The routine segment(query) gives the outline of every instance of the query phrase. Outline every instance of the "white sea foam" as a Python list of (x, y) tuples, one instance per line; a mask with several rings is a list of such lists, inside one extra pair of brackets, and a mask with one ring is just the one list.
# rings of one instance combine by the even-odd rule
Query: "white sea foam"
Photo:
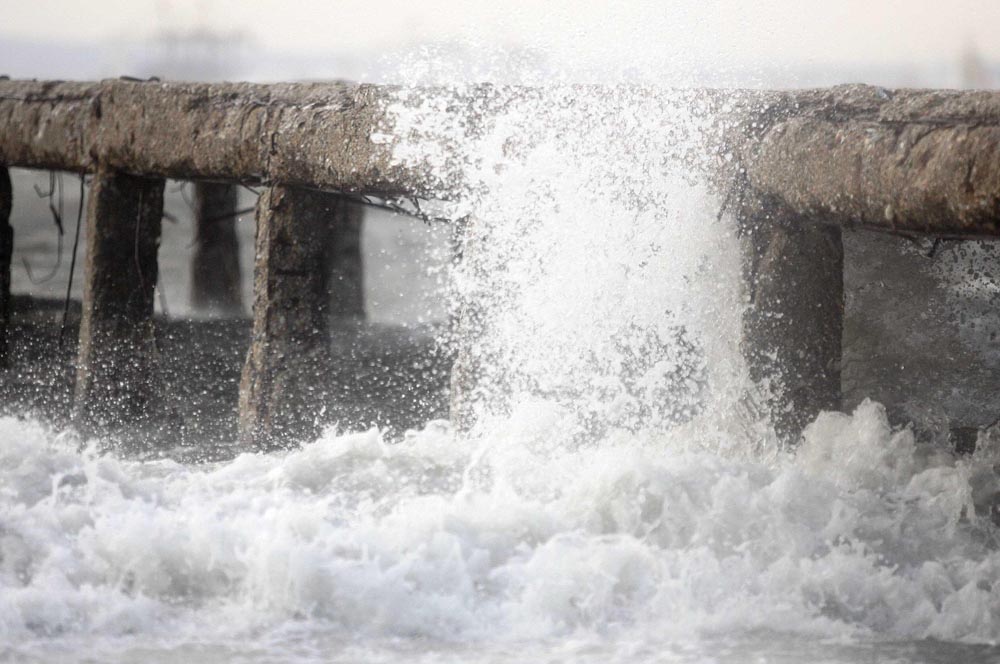
[(991, 522), (975, 504), (976, 463), (920, 451), (909, 431), (891, 431), (880, 406), (867, 401), (852, 415), (826, 414), (812, 425), (799, 452), (767, 461), (729, 459), (708, 451), (680, 451), (669, 435), (655, 442), (622, 437), (576, 450), (553, 449), (547, 442), (557, 424), (540, 415), (532, 427), (511, 424), (473, 442), (456, 437), (440, 422), (389, 445), (375, 432), (326, 436), (300, 450), (283, 454), (247, 455), (217, 465), (183, 466), (170, 461), (134, 462), (77, 450), (77, 441), (22, 420), (0, 419), (0, 633), (9, 653), (110, 655), (154, 644), (161, 649), (201, 643), (283, 649), (320, 636), (326, 643), (391, 644), (404, 650), (419, 644), (503, 651), (521, 644), (636, 646), (664, 652), (672, 645), (772, 631), (790, 637), (992, 641), (1000, 639), (1000, 559)]

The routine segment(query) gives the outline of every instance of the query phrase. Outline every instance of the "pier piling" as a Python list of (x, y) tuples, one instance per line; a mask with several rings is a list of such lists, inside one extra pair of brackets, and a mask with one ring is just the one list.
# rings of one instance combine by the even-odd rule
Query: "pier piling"
[(319, 425), (316, 419), (322, 398), (317, 375), (327, 365), (329, 350), (329, 247), (331, 222), (339, 203), (337, 195), (275, 184), (263, 191), (257, 204), (252, 342), (242, 374), (239, 402), (239, 428), (241, 442), (257, 449), (273, 448), (316, 435)]
[(9, 363), (9, 333), (11, 322), (11, 263), (13, 244), (13, 229), (10, 223), (10, 217), (12, 206), (12, 187), (8, 169), (0, 165), (0, 368), (6, 368)]
[(164, 180), (144, 178), (101, 170), (92, 179), (87, 212), (83, 303), (74, 400), (74, 419), (82, 429), (120, 425), (132, 418), (147, 415), (154, 402), (157, 371), (153, 322), (154, 294), (158, 272), (157, 256), (162, 218)]
[(795, 442), (806, 424), (822, 410), (839, 410), (841, 399), (841, 361), (844, 306), (843, 276), (843, 250), (840, 227), (810, 223), (779, 203), (752, 196), (739, 211), (744, 276), (749, 298), (743, 321), (742, 352), (754, 382), (779, 439), (789, 443)]

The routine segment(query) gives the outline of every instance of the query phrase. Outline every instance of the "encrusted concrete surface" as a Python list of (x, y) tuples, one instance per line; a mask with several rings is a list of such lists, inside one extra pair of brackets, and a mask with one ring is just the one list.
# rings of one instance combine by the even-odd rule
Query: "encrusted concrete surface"
[(850, 409), (867, 396), (885, 403), (897, 424), (913, 421), (924, 428), (944, 431), (949, 427), (981, 427), (995, 423), (1000, 416), (1000, 242), (915, 242), (879, 233), (861, 231), (844, 233), (846, 306), (843, 368), (844, 406)]
[(152, 323), (155, 289), (158, 279), (158, 255), (163, 207), (164, 181), (101, 171), (91, 181), (87, 210), (87, 234), (83, 267), (83, 305), (74, 403), (75, 419), (84, 430), (119, 426), (123, 417), (131, 419), (149, 416), (159, 394), (156, 342)]

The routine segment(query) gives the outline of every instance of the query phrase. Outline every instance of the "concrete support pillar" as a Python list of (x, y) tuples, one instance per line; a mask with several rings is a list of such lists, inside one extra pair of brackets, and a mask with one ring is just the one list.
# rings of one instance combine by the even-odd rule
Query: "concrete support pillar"
[(236, 233), (237, 187), (231, 184), (208, 182), (200, 182), (195, 184), (195, 248), (192, 260), (191, 287), (191, 305), (195, 311), (225, 316), (235, 316), (242, 313), (241, 280), (238, 239)]
[(335, 212), (331, 220), (330, 245), (330, 256), (329, 261), (331, 272), (329, 285), (330, 293), (330, 313), (335, 318), (364, 319), (365, 313), (363, 267), (361, 252), (361, 231), (365, 207), (342, 196), (337, 201)]
[(258, 201), (257, 214), (252, 342), (242, 374), (239, 404), (239, 430), (242, 443), (258, 449), (276, 448), (313, 437), (319, 428), (317, 418), (323, 397), (321, 379), (328, 362), (329, 336), (329, 223), (338, 208), (338, 196), (305, 189), (276, 185), (264, 190)]
[(456, 269), (465, 276), (461, 279), (468, 285), (456, 292), (451, 304), (449, 342), (452, 359), (450, 386), (449, 418), (456, 431), (470, 431), (474, 426), (479, 416), (488, 405), (499, 406), (496, 402), (505, 391), (485, 368), (498, 359), (490, 357), (483, 342), (488, 324), (482, 304), (490, 295), (478, 291), (488, 280), (476, 260), (477, 253), (485, 251), (489, 241), (485, 228), (476, 219), (466, 219), (454, 225), (451, 243)]
[(164, 181), (99, 170), (92, 180), (88, 203), (82, 315), (74, 403), (74, 420), (85, 430), (126, 424), (134, 418), (148, 415), (156, 395), (156, 355), (153, 320), (154, 294), (158, 271), (157, 256), (161, 227)]
[(839, 409), (841, 400), (841, 350), (844, 308), (843, 275), (843, 249), (840, 229), (801, 218), (781, 206), (761, 198), (745, 202), (740, 213), (745, 275), (750, 301), (744, 317), (741, 347), (753, 381), (759, 386), (764, 409), (781, 441), (796, 443), (802, 430), (821, 410)]
[(13, 244), (13, 230), (9, 220), (12, 207), (12, 187), (8, 169), (0, 165), (0, 368), (6, 368), (9, 364), (9, 335), (12, 309), (11, 304), (11, 277), (10, 273)]

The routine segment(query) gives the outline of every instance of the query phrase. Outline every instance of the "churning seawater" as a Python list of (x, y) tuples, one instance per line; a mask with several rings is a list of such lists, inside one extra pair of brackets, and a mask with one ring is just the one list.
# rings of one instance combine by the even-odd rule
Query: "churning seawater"
[(388, 445), (376, 431), (342, 435), (331, 432), (299, 450), (271, 455), (243, 455), (227, 463), (198, 465), (130, 461), (78, 449), (76, 440), (15, 419), (1, 420), (0, 628), (6, 658), (16, 661), (774, 661), (893, 661), (935, 655), (987, 661), (992, 650), (911, 641), (929, 639), (974, 644), (1000, 639), (1000, 558), (994, 528), (976, 501), (996, 490), (991, 467), (1000, 457), (962, 460), (920, 452), (908, 430), (892, 433), (879, 406), (867, 402), (853, 415), (825, 415), (811, 428), (798, 452), (765, 460), (733, 459), (693, 447), (683, 432), (644, 442), (624, 433), (575, 450), (553, 449), (549, 442), (563, 415), (549, 405), (519, 412), (504, 427), (476, 441), (453, 436), (443, 421)]
[(1000, 637), (1000, 548), (992, 517), (1000, 442), (984, 438), (974, 456), (957, 458), (889, 425), (881, 405), (866, 401), (853, 414), (823, 413), (793, 451), (780, 448), (756, 413), (736, 344), (743, 301), (735, 231), (702, 174), (707, 163), (728, 158), (709, 149), (717, 125), (696, 95), (640, 89), (554, 88), (530, 91), (480, 87), (442, 90), (436, 96), (402, 90), (378, 139), (392, 142), (399, 163), (441, 174), (441, 214), (456, 220), (463, 254), (449, 282), (461, 338), (441, 342), (466, 343), (477, 380), (466, 396), (478, 423), (466, 432), (436, 421), (389, 442), (378, 432), (329, 432), (297, 449), (203, 464), (133, 460), (32, 421), (0, 419), (0, 657), (15, 661), (173, 662), (578, 661), (750, 662), (995, 661)]

